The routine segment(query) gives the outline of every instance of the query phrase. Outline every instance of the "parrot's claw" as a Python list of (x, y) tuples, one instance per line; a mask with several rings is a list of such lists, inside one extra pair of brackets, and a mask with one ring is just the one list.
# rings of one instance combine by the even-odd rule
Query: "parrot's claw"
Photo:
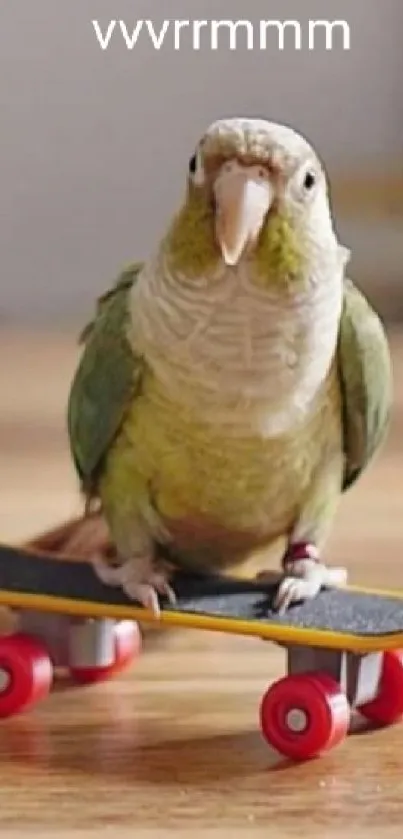
[(158, 595), (162, 596), (167, 598), (171, 605), (176, 604), (176, 597), (174, 592), (164, 577), (160, 573), (151, 574), (147, 582), (139, 582), (135, 579), (128, 579), (121, 584), (125, 592), (130, 598), (139, 602), (145, 608), (150, 610), (154, 613), (155, 617), (159, 617), (161, 612)]
[(302, 602), (314, 599), (320, 592), (322, 588), (334, 588), (343, 587), (347, 582), (347, 571), (343, 568), (327, 568), (324, 564), (308, 559), (301, 561), (289, 562), (287, 566), (287, 575), (280, 584), (272, 607), (282, 615), (292, 603)]
[(173, 606), (176, 602), (176, 597), (163, 572), (151, 569), (149, 573), (144, 575), (144, 579), (139, 579), (139, 565), (138, 558), (128, 560), (123, 564), (116, 567), (109, 566), (99, 557), (94, 557), (93, 564), (98, 577), (105, 585), (120, 586), (131, 600), (137, 601), (146, 609), (151, 611), (155, 617), (159, 617), (161, 612), (158, 595), (165, 596)]
[(158, 579), (157, 576), (152, 577), (150, 582), (146, 583), (141, 583), (133, 581), (129, 581), (122, 586), (126, 594), (132, 599), (139, 602), (144, 608), (152, 612), (156, 618), (160, 617), (161, 610), (159, 602), (159, 594), (167, 597), (170, 603), (175, 604), (175, 596), (173, 591), (166, 582)]

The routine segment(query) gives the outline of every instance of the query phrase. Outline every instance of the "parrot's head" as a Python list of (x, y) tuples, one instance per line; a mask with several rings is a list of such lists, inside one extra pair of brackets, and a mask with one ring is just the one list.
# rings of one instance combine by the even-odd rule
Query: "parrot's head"
[(184, 278), (216, 276), (216, 268), (225, 265), (232, 268), (246, 259), (257, 267), (254, 273), (260, 284), (270, 286), (317, 274), (330, 258), (346, 263), (349, 253), (338, 244), (333, 226), (325, 171), (316, 153), (306, 139), (289, 127), (259, 119), (235, 118), (216, 121), (207, 130), (189, 159), (185, 201), (166, 238), (167, 254), (173, 268)]

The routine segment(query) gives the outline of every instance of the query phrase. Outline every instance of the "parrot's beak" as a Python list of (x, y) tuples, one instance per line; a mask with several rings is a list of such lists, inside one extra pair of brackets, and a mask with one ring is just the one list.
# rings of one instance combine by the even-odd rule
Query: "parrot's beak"
[(259, 178), (256, 167), (243, 167), (236, 164), (228, 171), (224, 169), (219, 172), (214, 185), (214, 193), (216, 208), (216, 237), (221, 250), (224, 262), (230, 266), (236, 265), (247, 247), (256, 243), (265, 219), (273, 201), (274, 194), (272, 185), (268, 179)]

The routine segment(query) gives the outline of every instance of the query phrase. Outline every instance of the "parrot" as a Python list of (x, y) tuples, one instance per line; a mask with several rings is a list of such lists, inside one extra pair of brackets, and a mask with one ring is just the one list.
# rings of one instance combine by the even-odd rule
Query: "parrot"
[(211, 123), (189, 153), (183, 197), (147, 260), (120, 269), (109, 289), (96, 301), (95, 314), (81, 335), (82, 352), (68, 394), (67, 420), (70, 451), (86, 505), (99, 504), (117, 550), (113, 559), (93, 557), (98, 576), (159, 616), (163, 597), (175, 602), (173, 571), (269, 579), (275, 565), (278, 579), (272, 609), (282, 613), (293, 604), (314, 600), (322, 589), (346, 585), (347, 569), (330, 567), (322, 557), (342, 496), (358, 480), (383, 444), (389, 425), (393, 395), (392, 367), (386, 330), (378, 313), (346, 271), (352, 253), (338, 239), (331, 206), (330, 184), (324, 163), (308, 139), (291, 126), (253, 117), (227, 117)]

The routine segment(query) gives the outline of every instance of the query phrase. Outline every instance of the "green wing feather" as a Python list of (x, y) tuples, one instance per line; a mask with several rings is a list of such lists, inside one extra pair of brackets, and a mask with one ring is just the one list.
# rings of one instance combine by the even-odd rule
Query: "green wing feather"
[(344, 445), (346, 460), (344, 483), (343, 490), (348, 489), (358, 478), (383, 442), (389, 425), (392, 403), (392, 367), (388, 341), (382, 322), (365, 297), (349, 279), (345, 280), (344, 301), (340, 327), (338, 349), (339, 371), (342, 393), (344, 428)]
[(86, 326), (80, 337), (80, 343), (85, 347), (73, 380), (68, 400), (67, 421), (70, 447), (83, 490), (88, 497), (96, 494), (97, 477), (104, 457), (117, 433), (134, 396), (140, 390), (143, 367), (141, 358), (135, 356), (127, 336), (127, 326), (129, 319), (128, 297), (142, 264), (134, 264), (122, 272), (114, 286), (99, 299), (94, 319)]

